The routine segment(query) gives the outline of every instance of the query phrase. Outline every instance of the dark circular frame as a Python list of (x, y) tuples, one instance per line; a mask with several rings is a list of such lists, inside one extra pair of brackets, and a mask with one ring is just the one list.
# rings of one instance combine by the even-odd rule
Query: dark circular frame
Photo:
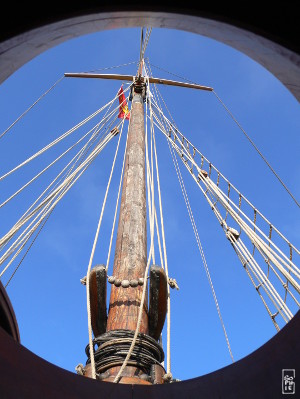
[[(32, 1), (17, 4), (13, 2), (7, 4), (0, 18), (0, 84), (27, 62), (46, 50), (72, 38), (102, 30), (131, 27), (148, 26), (183, 30), (206, 36), (228, 45), (245, 54), (259, 63), (279, 79), (298, 101), (300, 100), (300, 35), (299, 12), (296, 4), (278, 2), (266, 7), (256, 6), (251, 3), (237, 3), (233, 5), (227, 2), (223, 5), (203, 4), (188, 0), (179, 4), (175, 1), (161, 0), (154, 0), (144, 5), (133, 0), (91, 1), (87, 0), (80, 3), (74, 2), (66, 4), (56, 3), (36, 3)], [(251, 354), (231, 365), (203, 376), (177, 383), (149, 386), (118, 384), (97, 381), (79, 376), (56, 366), (35, 355), (20, 344), (18, 327), (14, 312), (6, 292), (1, 284), (0, 298), (0, 398), (6, 398), (57, 399), (90, 397), (107, 398), (162, 398), (166, 399), (193, 398), (282, 398), (282, 374), (284, 369), (300, 369), (300, 342), (298, 336), (300, 329), (300, 312), (274, 337)]]

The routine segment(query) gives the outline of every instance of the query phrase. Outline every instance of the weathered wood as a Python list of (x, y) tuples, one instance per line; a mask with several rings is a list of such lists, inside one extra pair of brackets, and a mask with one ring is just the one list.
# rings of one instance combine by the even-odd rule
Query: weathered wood
[(149, 335), (158, 341), (164, 325), (167, 311), (167, 298), (168, 294), (167, 289), (167, 278), (165, 273), (161, 266), (152, 265), (150, 271), (150, 279), (149, 302)]
[(97, 265), (91, 270), (90, 275), (90, 293), (91, 315), (91, 321), (93, 332), (95, 337), (102, 334), (106, 332), (107, 320), (107, 311), (106, 307), (107, 293), (107, 286), (106, 269), (104, 265)]
[[(120, 280), (132, 280), (144, 277), (147, 259), (147, 242), (146, 209), (145, 166), (145, 145), (144, 122), (144, 102), (142, 93), (134, 93), (132, 101), (130, 124), (129, 128), (124, 175), (117, 236), (113, 271), (113, 275)], [(107, 327), (107, 331), (121, 329), (136, 330), (143, 286), (125, 288), (112, 285), (111, 290)], [(139, 383), (139, 377), (143, 372), (134, 367), (129, 366), (124, 369), (122, 383), (129, 378), (130, 383)], [(140, 332), (148, 334), (148, 315), (147, 304), (148, 300), (146, 294), (140, 328)], [(109, 369), (109, 376), (105, 381), (110, 381), (119, 372), (120, 366)]]
[[(145, 174), (145, 148), (144, 125), (144, 108), (142, 94), (135, 93), (132, 102), (130, 125), (128, 135), (128, 139), (121, 201), (117, 236), (113, 271), (113, 275), (120, 280), (128, 279), (126, 280), (138, 279), (144, 276), (146, 266), (147, 256), (146, 203)], [(143, 286), (125, 288), (112, 285), (111, 292), (107, 325), (107, 331), (118, 329), (124, 329), (135, 330), (137, 325), (137, 320), (142, 294)], [(147, 301), (145, 301), (140, 332), (144, 333), (148, 333)]]
[[(130, 75), (108, 74), (86, 73), (65, 73), (64, 75), (65, 77), (88, 78), (108, 79), (113, 80), (129, 81), (134, 82), (135, 76)], [(191, 88), (200, 90), (209, 91), (213, 91), (212, 87), (200, 85), (199, 84), (184, 82), (180, 82), (166, 79), (149, 77), (149, 83), (160, 84), (172, 86)], [(145, 83), (147, 78), (141, 77)]]

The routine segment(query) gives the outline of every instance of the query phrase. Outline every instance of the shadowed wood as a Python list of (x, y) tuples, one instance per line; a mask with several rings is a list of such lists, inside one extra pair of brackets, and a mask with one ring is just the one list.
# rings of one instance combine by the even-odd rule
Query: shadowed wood
[(150, 279), (149, 302), (149, 335), (158, 341), (164, 325), (167, 311), (167, 279), (166, 275), (164, 271), (161, 267), (155, 265), (151, 266), (150, 273)]
[(91, 315), (91, 322), (94, 335), (96, 337), (106, 332), (107, 318), (106, 304), (107, 294), (107, 288), (106, 269), (104, 265), (97, 265), (91, 270), (90, 275), (90, 293)]

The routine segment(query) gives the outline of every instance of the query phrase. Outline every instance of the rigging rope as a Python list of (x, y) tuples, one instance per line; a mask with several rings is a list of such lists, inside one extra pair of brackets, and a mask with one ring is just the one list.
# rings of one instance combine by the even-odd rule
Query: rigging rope
[[(169, 134), (164, 127), (160, 124), (159, 118), (155, 116), (157, 122), (156, 126), (163, 132), (172, 146), (176, 151), (205, 196), (221, 225), (227, 237), (230, 230), (225, 220), (217, 209), (217, 201), (225, 209), (226, 215), (230, 215), (232, 218), (246, 234), (249, 238), (251, 243), (256, 247), (269, 267), (271, 261), (279, 271), (295, 289), (300, 294), (299, 284), (291, 276), (292, 273), (299, 278), (300, 274), (299, 270), (289, 257), (289, 258), (272, 242), (270, 237), (263, 233), (259, 227), (249, 218), (245, 215), (240, 206), (241, 196), (239, 192), (239, 206), (236, 205), (229, 196), (222, 192), (218, 183), (216, 184), (211, 180), (210, 175), (202, 170), (204, 157), (201, 154), (201, 167), (199, 167), (190, 153), (187, 147), (183, 146), (184, 140), (189, 143), (189, 146), (195, 147), (184, 138), (178, 130), (173, 127), (168, 120), (170, 130)], [(251, 254), (247, 252), (246, 248), (239, 236), (235, 242), (238, 250), (246, 256), (247, 263), (251, 265), (251, 271), (261, 284), (278, 311), (286, 322), (288, 322), (284, 314), (290, 319), (291, 313), (284, 301), (282, 301), (273, 285), (268, 281), (268, 277), (261, 270)], [(283, 238), (290, 248), (295, 248), (278, 232), (279, 236)], [(195, 167), (198, 173), (198, 179), (194, 174), (191, 165)], [(214, 204), (209, 198), (208, 194), (217, 200)], [(213, 169), (212, 164), (205, 159), (209, 166), (209, 170)], [(232, 187), (226, 179), (228, 188)], [(176, 144), (181, 142), (181, 148)], [(247, 223), (252, 224), (252, 228), (249, 227)], [(294, 300), (295, 298), (289, 290), (289, 292)], [(182, 140), (177, 137), (180, 133)], [(218, 178), (222, 176), (218, 171)], [(285, 286), (285, 293), (289, 289)], [(295, 252), (300, 253), (296, 248)], [(296, 304), (300, 303), (295, 299)], [(205, 185), (205, 190), (201, 185)], [(272, 230), (277, 230), (272, 226)], [(247, 219), (244, 222), (243, 218)], [(263, 238), (258, 235), (259, 233)], [(174, 138), (171, 138), (172, 134)]]
[[(296, 204), (299, 208), (300, 207), (300, 203), (299, 202), (285, 184), (278, 174), (271, 165), (266, 158), (258, 148), (250, 137), (242, 127), (240, 123), (237, 120), (229, 109), (214, 90), (213, 89), (213, 93), (229, 115), (243, 133), (247, 139), (262, 159), (276, 178), (287, 192)], [(150, 62), (148, 58), (147, 60), (149, 65), (151, 65), (156, 68), (168, 73), (169, 74), (175, 76), (188, 82), (194, 84), (198, 84), (194, 82), (194, 81), (173, 73), (165, 69), (151, 63)]]
[(300, 208), (300, 204), (295, 197), (291, 192), (286, 185), (282, 180), (274, 169), (270, 164), (262, 153), (240, 124), (236, 119), (232, 113), (220, 98), (214, 90), (213, 91), (218, 100), (227, 112), (243, 133), (247, 139), (266, 164), (273, 174), (284, 188), (299, 208)]
[[(40, 150), (21, 163), (11, 170), (0, 177), (0, 181), (4, 179), (11, 174), (37, 157), (42, 154), (46, 151), (54, 146), (67, 137), (80, 127), (87, 123), (89, 121), (101, 112), (107, 107), (115, 101), (120, 95), (117, 94), (113, 100), (112, 100), (89, 116), (67, 131)], [(124, 94), (128, 89), (129, 91), (130, 86), (124, 90)], [(113, 112), (119, 109), (119, 105), (118, 105), (115, 110), (111, 111)]]
[[(101, 141), (83, 163), (76, 170), (70, 177), (68, 174), (63, 183), (60, 184), (58, 188), (52, 190), (52, 191), (33, 211), (29, 214), (30, 211), (34, 206), (42, 197), (56, 180), (71, 163), (76, 157), (76, 155), (63, 170), (54, 180), (43, 192), (13, 227), (0, 241), (0, 246), (4, 246), (21, 227), (33, 216), (37, 213), (42, 206), (47, 204), (51, 200), (53, 201), (62, 189), (63, 190), (66, 185), (70, 181), (75, 178), (75, 177), (83, 167), (85, 167), (83, 171), (86, 169), (86, 165), (88, 166), (107, 143), (113, 136), (111, 132), (106, 138)], [(97, 136), (99, 132), (97, 129), (101, 124), (103, 120), (96, 125), (96, 129), (93, 135), (83, 148), (83, 149), (79, 151), (77, 160), (81, 157), (81, 151), (85, 151), (85, 149), (89, 142)], [(117, 113), (119, 108), (117, 106), (109, 115), (104, 118), (107, 122), (113, 113)], [(71, 170), (76, 165), (76, 160)], [(104, 123), (102, 127), (106, 124)]]
[[(115, 136), (110, 134), (107, 140), (102, 143), (98, 144), (96, 148), (92, 153), (60, 186), (48, 197), (28, 216), (18, 224), (18, 223), (10, 230), (9, 234), (6, 234), (0, 241), (3, 247), (13, 236), (30, 218), (32, 216), (40, 210), (44, 204), (44, 210), (40, 211), (40, 212), (20, 235), (17, 239), (5, 253), (0, 260), (1, 265), (11, 254), (15, 250), (17, 246), (22, 244), (27, 238), (28, 241), (28, 236), (32, 230), (37, 228), (42, 221), (46, 216), (57, 204), (66, 193), (74, 184), (94, 160), (104, 147), (111, 139), (111, 138)], [(32, 225), (40, 216), (40, 219), (29, 232), (25, 234), (29, 229)], [(11, 262), (4, 268), (0, 275), (0, 278), (7, 269)]]
[(63, 75), (62, 77), (55, 82), (48, 90), (44, 93), (28, 108), (7, 128), (0, 136), (0, 140), (13, 126), (27, 114), (39, 101), (55, 87), (64, 77)]
[[(188, 197), (182, 177), (176, 157), (175, 158), (168, 141), (168, 143), (175, 169), (180, 185), (190, 218), (195, 236), (198, 247), (201, 255), (206, 274), (208, 279), (215, 303), (215, 304), (224, 334), (229, 353), (233, 363), (234, 360), (230, 344), (218, 302), (212, 281), (202, 246), (192, 212)], [(168, 364), (167, 362), (168, 368), (167, 373), (170, 373), (170, 314), (168, 313), (168, 351)], [(170, 291), (168, 285), (168, 308), (170, 305)], [(160, 203), (161, 203), (160, 192), (159, 177), (158, 182)], [(153, 126), (152, 110), (151, 107), (151, 122)], [(164, 231), (162, 225), (163, 237), (163, 243), (164, 241)], [(150, 95), (150, 103), (151, 105), (151, 92)], [(163, 220), (162, 215), (161, 216), (161, 220)], [(156, 146), (155, 149), (155, 155), (156, 153)]]
[(200, 253), (204, 267), (211, 290), (217, 311), (221, 324), (224, 334), (229, 353), (233, 363), (234, 359), (232, 352), (230, 343), (228, 337), (224, 322), (222, 317), (219, 305), (213, 284), (207, 263), (204, 253), (203, 248), (198, 232), (189, 200), (184, 183), (180, 169), (177, 160), (174, 153), (174, 149), (169, 145), (169, 148), (172, 158), (176, 172), (180, 185), (185, 202), (188, 212), (197, 243)]
[[(153, 120), (152, 105), (151, 98), (151, 94), (149, 82), (148, 78), (149, 102), (150, 117), (152, 136), (153, 134), (154, 154), (155, 158), (156, 174), (157, 186), (159, 202), (160, 217), (162, 237), (164, 261), (162, 265), (163, 265), (166, 273), (167, 281), (169, 281), (168, 265), (167, 258), (165, 237), (164, 224), (162, 208), (161, 192), (160, 185), (159, 171), (158, 166), (157, 153)], [(170, 287), (168, 283), (167, 288), (167, 348), (167, 374), (171, 374), (171, 312), (170, 291)]]
[[(108, 108), (104, 117), (96, 126), (94, 133), (88, 141), (81, 150), (77, 153), (63, 170), (59, 174), (54, 180), (48, 187), (48, 188), (53, 184), (69, 165), (73, 163), (72, 167), (69, 170), (66, 177), (68, 177), (78, 161), (85, 155), (99, 134), (101, 130), (101, 128), (105, 126), (105, 122), (101, 125), (102, 122), (106, 117), (112, 104)], [(31, 248), (37, 237), (40, 233), (51, 214), (53, 210), (53, 208), (46, 218), (36, 236), (31, 243), (25, 254), (15, 269), (12, 275), (7, 283), (5, 287), (7, 286), (19, 268)], [(28, 238), (14, 257), (9, 264), (11, 264), (16, 257), (20, 252), (25, 245), (29, 240), (39, 225), (39, 222), (34, 229), (30, 233)], [(39, 198), (43, 195), (44, 191)], [(45, 211), (41, 214), (44, 215)], [(114, 119), (112, 123), (116, 120)], [(49, 208), (47, 206), (46, 210)]]
[(94, 352), (92, 333), (91, 315), (90, 292), (89, 286), (90, 282), (90, 278), (91, 264), (92, 266), (95, 251), (98, 240), (101, 225), (104, 211), (106, 203), (108, 193), (114, 169), (119, 147), (123, 129), (125, 118), (123, 121), (121, 130), (112, 166), (107, 186), (103, 202), (101, 211), (94, 240), (88, 266), (86, 282), (87, 304), (88, 322), (89, 344), (90, 354), (91, 358), (91, 362), (92, 378), (96, 379)]

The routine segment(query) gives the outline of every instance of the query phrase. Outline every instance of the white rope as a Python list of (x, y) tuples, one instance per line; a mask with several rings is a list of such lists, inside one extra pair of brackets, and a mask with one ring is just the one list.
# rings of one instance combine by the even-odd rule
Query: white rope
[(123, 122), (115, 154), (110, 174), (105, 194), (100, 215), (96, 232), (93, 244), (87, 271), (86, 278), (87, 307), (88, 321), (89, 346), (91, 363), (92, 377), (94, 379), (96, 379), (96, 375), (94, 353), (92, 333), (91, 316), (90, 293), (90, 278), (91, 264), (92, 266), (95, 251), (98, 240), (101, 225), (104, 211), (112, 177), (118, 152), (120, 142), (122, 134), (124, 123), (124, 119)]
[[(124, 153), (122, 167), (119, 184), (117, 198), (114, 216), (113, 223), (110, 240), (109, 246), (107, 259), (106, 264), (106, 272), (108, 271), (110, 259), (112, 244), (114, 233), (115, 226), (120, 196), (123, 178), (124, 169), (125, 165), (126, 154), (128, 138), (128, 132), (127, 135)], [(129, 122), (129, 126), (130, 126), (130, 120)], [(129, 127), (128, 128), (129, 131)]]
[[(218, 194), (215, 195), (218, 201), (220, 201), (222, 195), (223, 201), (223, 205), (227, 212), (229, 210), (228, 205), (229, 201), (233, 207), (237, 209), (239, 220), (243, 220), (241, 218), (242, 215), (246, 219), (249, 224), (253, 226), (253, 229), (256, 229), (256, 233), (259, 232), (268, 243), (267, 246), (271, 245), (279, 254), (277, 254), (271, 249), (273, 255), (277, 257), (285, 265), (288, 270), (295, 274), (299, 277), (300, 272), (296, 265), (275, 245), (265, 233), (263, 233), (261, 229), (257, 227), (249, 217), (229, 198), (224, 193), (219, 195), (219, 193), (222, 193), (218, 186), (209, 179), (201, 179), (202, 183), (208, 188), (209, 185), (213, 186), (213, 190)], [(186, 157), (188, 157), (190, 161), (197, 169), (201, 174), (201, 170), (192, 157), (186, 152), (185, 153)], [(161, 126), (158, 126), (160, 130), (162, 130), (165, 135), (171, 143), (175, 145), (173, 142), (163, 130)], [(279, 235), (284, 238), (287, 243), (289, 243), (281, 234)], [(298, 252), (295, 247), (290, 244), (294, 250), (295, 249)], [(288, 273), (285, 273), (287, 278), (289, 278)], [(193, 176), (196, 181), (194, 174)], [(181, 152), (177, 151), (179, 154)]]
[(28, 113), (39, 101), (55, 87), (64, 77), (63, 75), (62, 77), (55, 82), (48, 90), (44, 93), (29, 107), (8, 127), (0, 136), (0, 140), (14, 125)]
[(182, 192), (187, 208), (193, 229), (202, 260), (207, 277), (212, 293), (217, 311), (221, 324), (224, 334), (230, 356), (233, 363), (234, 361), (230, 343), (228, 337), (223, 319), (221, 313), (219, 305), (213, 284), (207, 263), (204, 253), (203, 249), (198, 232), (191, 207), (185, 187), (183, 179), (175, 155), (169, 146), (176, 171), (178, 177)]
[(20, 193), (45, 172), (58, 161), (65, 155), (81, 142), (83, 140), (88, 136), (94, 128), (90, 130), (74, 144), (71, 146), (64, 152), (53, 161), (46, 167), (37, 174), (29, 181), (25, 184), (18, 190), (3, 202), (0, 204), (0, 208), (1, 208)]
[(300, 209), (300, 204), (295, 197), (291, 192), (286, 185), (282, 180), (274, 169), (270, 164), (262, 153), (240, 124), (233, 115), (232, 113), (227, 107), (214, 90), (213, 91), (213, 92), (219, 101), (230, 116), (239, 128), (243, 133), (247, 139), (266, 164), (271, 171), (293, 200)]
[[(154, 129), (153, 120), (152, 107), (150, 86), (149, 84), (149, 80), (148, 78), (149, 101), (150, 115), (151, 129), (153, 138), (154, 148), (154, 152), (156, 171), (156, 175), (158, 194), (161, 225), (162, 239), (163, 246), (164, 264), (165, 271), (166, 273), (167, 281), (169, 281), (168, 265), (167, 258), (165, 237), (164, 224), (161, 195), (160, 183), (158, 163), (156, 146)], [(167, 296), (168, 294), (167, 301), (167, 373), (171, 373), (171, 310), (170, 291), (170, 287), (168, 283), (167, 288)]]
[[(89, 163), (85, 162), (84, 169), (80, 166), (81, 172), (79, 174), (77, 170), (71, 175), (71, 178), (69, 177), (67, 182), (61, 185), (61, 189), (56, 191), (56, 197), (51, 194), (52, 200), (52, 205), (48, 208), (47, 212), (40, 221), (39, 220), (33, 228), (37, 227), (41, 222), (46, 215), (52, 210), (66, 193), (74, 184), (78, 179), (84, 172), (93, 161), (103, 148), (99, 147), (98, 151), (94, 152), (92, 159), (89, 159)], [(40, 217), (43, 212), (43, 209), (34, 219), (30, 224), (6, 252), (0, 259), (0, 264), (2, 264), (11, 254), (15, 249), (16, 246), (21, 244), (29, 236), (31, 229), (25, 236), (25, 234), (29, 229), (34, 222)], [(0, 277), (4, 274), (8, 267), (7, 265), (4, 270), (1, 272)], [(44, 206), (47, 206), (48, 201), (46, 201)], [(113, 137), (115, 136), (111, 136), (110, 139)], [(41, 206), (38, 207), (40, 210)], [(56, 199), (54, 202), (55, 197)]]
[[(161, 109), (158, 104), (157, 105), (154, 100), (152, 103), (155, 107), (168, 126), (172, 131), (175, 137), (179, 135), (181, 138), (177, 137), (178, 140), (184, 139), (188, 146), (195, 149), (196, 153), (198, 153), (201, 157), (226, 183), (226, 184), (230, 184), (231, 187), (251, 208), (256, 211), (257, 215), (259, 215), (265, 223), (269, 226), (271, 225), (271, 222), (260, 212), (254, 206), (247, 198), (243, 196), (237, 188), (230, 182), (228, 180), (207, 158), (185, 137), (180, 132), (178, 129), (174, 130), (174, 127), (172, 123), (163, 113)], [(292, 246), (293, 250), (300, 256), (300, 250), (299, 250), (287, 240), (284, 236), (276, 227), (272, 225), (273, 229), (287, 244)], [(196, 165), (196, 161), (192, 160), (191, 159), (191, 163)], [(159, 129), (161, 130), (161, 126)]]
[(1, 238), (0, 243), (0, 247), (3, 247), (21, 227), (33, 216), (48, 202), (52, 199), (53, 200), (65, 186), (69, 184), (76, 175), (93, 160), (96, 158), (96, 157), (111, 138), (115, 136), (109, 134), (104, 142), (101, 142), (83, 163), (67, 178), (47, 197), (31, 212), (23, 219), (21, 218), (7, 234)]
[[(39, 156), (49, 149), (51, 148), (67, 137), (79, 128), (85, 124), (97, 115), (103, 110), (116, 100), (119, 96), (120, 95), (116, 95), (115, 98), (89, 116), (67, 131), (40, 150), (21, 163), (11, 170), (0, 177), (0, 181), (4, 179), (20, 168)], [(117, 110), (119, 109), (119, 104), (118, 107), (113, 110), (112, 113)], [(129, 86), (124, 92), (125, 93), (128, 89), (129, 91)]]
[[(261, 245), (259, 248), (262, 253), (261, 247), (263, 247), (266, 253), (267, 253), (268, 259), (272, 259), (271, 257), (269, 245), (270, 241), (266, 244), (258, 237), (256, 232), (249, 228), (246, 223), (241, 220), (237, 220), (240, 218), (240, 208), (237, 215), (236, 212), (230, 216), (236, 217), (235, 219), (241, 227), (248, 235), (253, 243), (257, 245), (257, 241), (259, 241)], [(288, 317), (290, 317), (290, 312), (284, 302), (282, 301), (277, 292), (269, 282), (264, 282), (268, 289), (271, 295), (272, 301), (274, 304), (273, 300), (277, 303), (276, 307), (283, 308)], [(214, 185), (214, 188), (220, 193), (217, 197), (218, 201), (223, 201), (223, 205), (231, 214), (230, 207), (228, 197), (208, 178), (204, 178), (200, 181), (205, 184), (208, 189), (209, 187), (209, 182)], [(208, 198), (206, 192), (200, 185), (195, 176), (192, 174), (193, 177), (199, 186), (209, 202), (210, 205), (218, 217), (219, 221), (222, 226), (224, 225), (224, 221), (220, 215), (216, 211), (216, 206)], [(164, 133), (172, 145), (180, 155), (180, 150), (168, 136), (165, 131)], [(261, 274), (261, 269), (256, 269), (256, 273), (260, 273), (260, 281), (266, 280), (266, 276)], [(295, 280), (291, 281), (292, 285), (297, 289), (297, 284), (295, 287)], [(292, 279), (287, 272), (283, 274), (288, 278)], [(201, 171), (197, 164), (198, 171)], [(184, 163), (187, 168), (187, 165), (184, 161)], [(284, 320), (286, 321), (285, 317), (283, 316)], [(289, 261), (291, 265), (291, 260), (289, 260)], [(257, 268), (257, 264), (254, 266)]]

